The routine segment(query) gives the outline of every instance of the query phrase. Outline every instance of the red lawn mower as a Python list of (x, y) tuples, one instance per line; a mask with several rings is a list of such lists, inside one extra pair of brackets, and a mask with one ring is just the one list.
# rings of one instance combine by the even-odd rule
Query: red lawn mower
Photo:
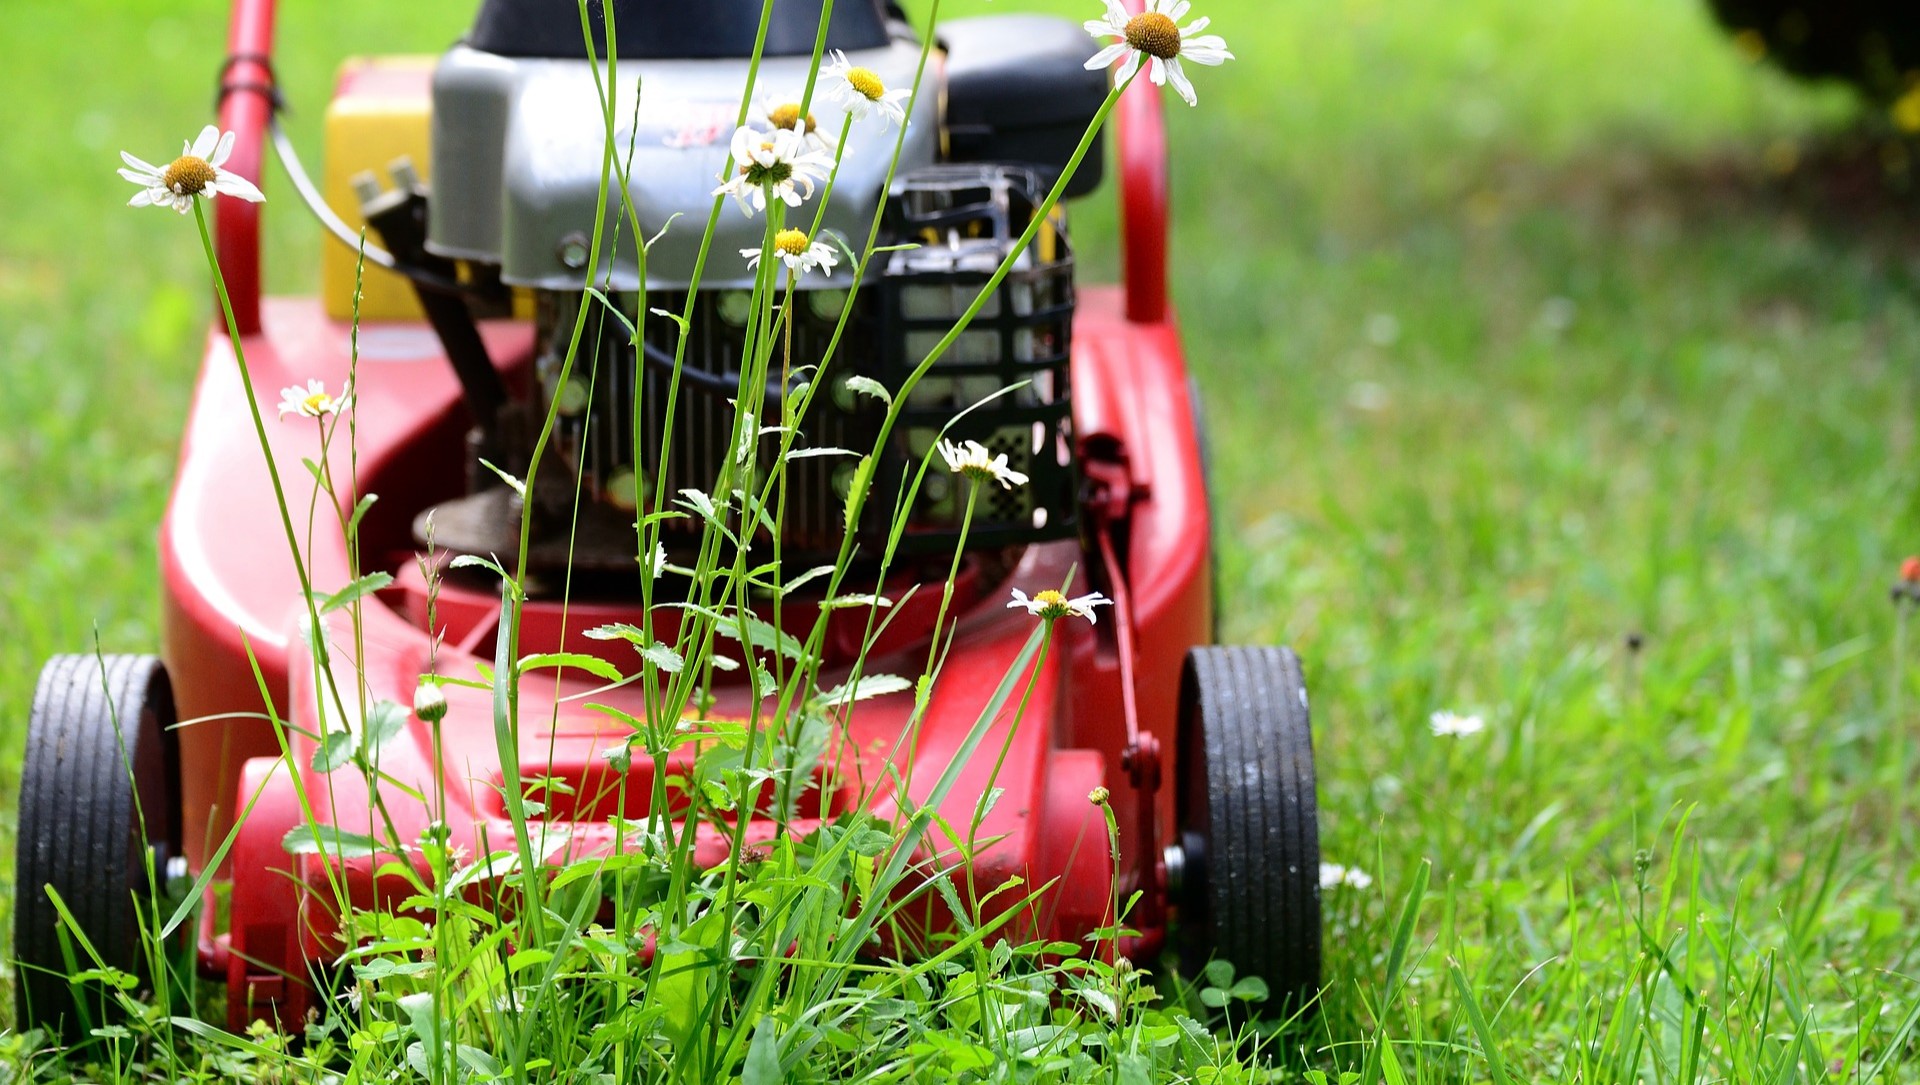
[[(380, 496), (359, 525), (361, 564), (394, 577), (364, 608), (365, 671), (337, 678), (407, 706), (426, 671), (457, 675), (495, 657), (500, 581), (445, 557), (513, 553), (524, 510), (534, 533), (519, 651), (588, 653), (630, 664), (631, 646), (583, 635), (609, 623), (637, 621), (634, 478), (654, 495), (710, 485), (729, 444), (749, 273), (718, 258), (696, 277), (697, 244), (755, 44), (761, 0), (615, 0), (622, 79), (637, 71), (645, 92), (614, 136), (632, 154), (630, 208), (648, 235), (682, 214), (646, 255), (647, 306), (693, 313), (673, 416), (664, 409), (678, 327), (655, 319), (639, 342), (615, 320), (593, 321), (579, 353), (600, 376), (589, 389), (559, 379), (557, 363), (591, 283), (628, 306), (641, 281), (631, 252), (588, 267), (606, 129), (574, 0), (483, 0), (467, 37), (437, 58), (349, 61), (328, 114), (324, 183), (310, 183), (274, 122), (273, 0), (236, 0), (220, 101), (221, 127), (238, 134), (227, 168), (258, 182), (268, 139), (330, 232), (357, 245), (357, 219), (370, 226), (355, 389), (358, 490)], [(1222, 956), (1297, 1006), (1318, 991), (1321, 951), (1319, 863), (1308, 703), (1298, 660), (1287, 649), (1214, 646), (1211, 526), (1195, 401), (1166, 292), (1167, 175), (1160, 93), (1141, 79), (1115, 111), (1123, 286), (1080, 284), (1063, 216), (1049, 223), (971, 326), (914, 389), (879, 458), (875, 494), (895, 493), (957, 413), (989, 396), (947, 431), (1007, 456), (1029, 485), (983, 492), (952, 591), (958, 630), (912, 751), (901, 741), (911, 697), (864, 701), (846, 723), (852, 770), (821, 778), (787, 831), (800, 834), (856, 805), (888, 818), (945, 772), (1035, 626), (1008, 595), (1067, 585), (1113, 599), (1098, 623), (1060, 621), (1021, 718), (1004, 711), (977, 753), (941, 811), (965, 825), (990, 785), (1005, 791), (986, 815), (972, 876), (984, 893), (1015, 878), (1052, 889), (1015, 934), (1073, 943), (1107, 922), (1109, 901), (1141, 894), (1119, 952), (1144, 960), (1176, 938), (1183, 961)], [(213, 326), (162, 532), (164, 639), (160, 657), (57, 657), (45, 666), (31, 711), (19, 823), (15, 941), (23, 1021), (56, 1022), (74, 1006), (50, 885), (107, 963), (138, 973), (137, 917), (155, 870), (201, 871), (251, 800), (224, 866), (230, 891), (223, 931), (207, 907), (198, 942), (201, 968), (227, 982), (232, 1026), (263, 1017), (297, 1028), (316, 997), (311, 978), (340, 956), (334, 884), (368, 907), (379, 899), (374, 860), (288, 853), (306, 794), (322, 820), (364, 831), (370, 805), (363, 777), (311, 768), (320, 722), (303, 598), (225, 327)], [(1109, 86), (1078, 25), (1044, 16), (998, 15), (942, 23), (889, 187), (893, 134), (856, 124), (824, 221), (849, 237), (922, 243), (873, 260), (857, 294), (843, 277), (803, 279), (791, 305), (795, 356), (819, 356), (845, 317), (837, 383), (802, 422), (808, 442), (870, 449), (879, 401), (847, 392), (847, 376), (897, 389), (1028, 227)], [(452, 843), (478, 855), (513, 835), (502, 795), (539, 777), (574, 858), (613, 846), (616, 817), (646, 817), (654, 765), (602, 756), (632, 734), (571, 696), (603, 682), (572, 671), (523, 691), (518, 780), (505, 779), (486, 692), (452, 687), (439, 750), (417, 716), (383, 749), (382, 771), (424, 795), (445, 792)], [(261, 298), (258, 204), (215, 200), (217, 246), (258, 396), (313, 379), (340, 388), (353, 364), (352, 245), (330, 246), (321, 297)], [(872, 671), (919, 674), (958, 536), (965, 494), (933, 470), (910, 504), (895, 580), (934, 588), (905, 594), (866, 659)], [(837, 549), (846, 531), (878, 553), (889, 522), (843, 523), (848, 461), (794, 461), (782, 541), (790, 562)], [(923, 45), (896, 8), (879, 0), (839, 0), (825, 42), (899, 87), (911, 85)], [(821, 15), (820, 0), (781, 0), (767, 31), (758, 85), (795, 91), (805, 83)], [(565, 484), (518, 495), (479, 460), (518, 472), (549, 409), (560, 417), (546, 473)], [(347, 584), (354, 570), (338, 526), (316, 532), (308, 561), (316, 589)], [(829, 618), (823, 675), (845, 674), (863, 648), (864, 615)], [(268, 425), (279, 465), (314, 455), (311, 426)], [(727, 210), (711, 251), (759, 245), (762, 226)], [(1121, 828), (1117, 878), (1093, 789), (1107, 788)], [(426, 832), (435, 812), (402, 802), (391, 809), (405, 840)], [(724, 861), (732, 840), (702, 825), (695, 853), (704, 865)], [(715, 688), (716, 711), (747, 715), (745, 683)], [(292, 744), (285, 752), (263, 707), (254, 661)], [(1082, 197), (1101, 183), (1096, 152), (1067, 192)], [(784, 619), (811, 628), (819, 609), (788, 602)], [(430, 608), (428, 532), (441, 576)], [(695, 538), (665, 538), (674, 560)], [(754, 819), (749, 844), (776, 830)]]

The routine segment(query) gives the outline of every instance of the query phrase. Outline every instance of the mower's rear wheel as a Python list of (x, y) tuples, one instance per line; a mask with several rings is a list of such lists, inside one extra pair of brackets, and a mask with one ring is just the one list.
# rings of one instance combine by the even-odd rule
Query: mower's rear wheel
[(1211, 957), (1230, 961), (1238, 974), (1259, 976), (1269, 988), (1266, 1016), (1284, 1016), (1310, 1004), (1320, 986), (1322, 941), (1316, 789), (1308, 702), (1298, 657), (1287, 648), (1205, 646), (1190, 650), (1183, 672), (1177, 734), (1180, 783), (1177, 804), (1183, 858), (1178, 903), (1184, 966), (1195, 974)]
[[(77, 1039), (85, 1022), (99, 1025), (115, 1016), (98, 983), (77, 994), (67, 978), (71, 966), (86, 970), (95, 964), (69, 933), (63, 949), (63, 924), (46, 889), (52, 887), (104, 964), (137, 977), (146, 977), (138, 912), (181, 849), (178, 749), (172, 691), (164, 666), (152, 656), (54, 656), (41, 672), (30, 714), (21, 782), (16, 858), (14, 952), (17, 962), (17, 1021)], [(155, 879), (147, 874), (150, 851)]]

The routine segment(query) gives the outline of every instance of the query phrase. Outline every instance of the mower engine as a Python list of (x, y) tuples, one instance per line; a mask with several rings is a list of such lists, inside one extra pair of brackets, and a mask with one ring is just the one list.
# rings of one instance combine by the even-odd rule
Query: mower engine
[[(636, 512), (665, 508), (685, 490), (711, 491), (731, 455), (735, 401), (763, 427), (775, 426), (809, 385), (817, 384), (793, 446), (853, 451), (795, 458), (788, 465), (782, 552), (802, 561), (839, 550), (858, 456), (872, 449), (888, 406), (856, 377), (896, 392), (973, 300), (1027, 228), (1107, 88), (1105, 73), (1083, 69), (1084, 36), (1069, 23), (1016, 16), (947, 23), (904, 131), (875, 117), (852, 123), (825, 208), (815, 199), (785, 213), (839, 250), (839, 266), (798, 276), (766, 385), (742, 388), (754, 274), (740, 250), (759, 250), (766, 221), (721, 206), (708, 247), (701, 244), (750, 71), (758, 2), (705, 6), (737, 9), (705, 32), (655, 0), (618, 3), (618, 93), (608, 166), (608, 115), (576, 21), (531, 18), (541, 0), (489, 0), (469, 37), (439, 60), (432, 86), (432, 155), (437, 183), (424, 200), (424, 257), (531, 296), (537, 348), (529, 387), (509, 391), (479, 351), (481, 338), (455, 320), (435, 320), (475, 418), (469, 460), (522, 476), (550, 412), (556, 419), (547, 467), (524, 498), (483, 465), (469, 472), (468, 494), (420, 515), (415, 534), (457, 555), (515, 552), (523, 502), (531, 504), (535, 571), (598, 574), (608, 591), (634, 584)], [(854, 530), (863, 542), (884, 543), (900, 491), (941, 439), (979, 441), (1030, 478), (1029, 486), (981, 494), (967, 538), (988, 549), (1078, 533), (1068, 365), (1074, 303), (1073, 254), (1062, 213), (1055, 212), (967, 329), (908, 394), (875, 470), (877, 495)], [(923, 46), (876, 1), (837, 5), (825, 43), (894, 87), (913, 86)], [(747, 124), (771, 131), (777, 117), (795, 123), (820, 15), (803, 2), (770, 32)], [(964, 491), (939, 470), (927, 473), (907, 517), (906, 551), (952, 550), (964, 511)], [(831, 153), (846, 119), (822, 90), (810, 103), (806, 138)], [(684, 517), (664, 522), (669, 552), (697, 547), (702, 521)], [(755, 478), (774, 470), (780, 438), (759, 437)], [(870, 234), (880, 247), (911, 245), (858, 265)], [(1098, 182), (1098, 149), (1073, 188), (1082, 192)], [(1060, 120), (1034, 125), (1036, 97)]]

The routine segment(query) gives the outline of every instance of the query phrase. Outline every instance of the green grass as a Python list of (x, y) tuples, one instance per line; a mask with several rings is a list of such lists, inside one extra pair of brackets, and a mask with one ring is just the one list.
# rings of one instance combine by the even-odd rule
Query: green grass
[[(1397, 1068), (1409, 1082), (1680, 1080), (1691, 1053), (1702, 1081), (1852, 1081), (1889, 1057), (1888, 1082), (1914, 1072), (1914, 831), (1891, 831), (1894, 735), (1915, 721), (1891, 716), (1893, 614), (1884, 589), (1916, 533), (1913, 216), (1883, 184), (1849, 185), (1825, 149), (1852, 115), (1844, 94), (1798, 88), (1740, 62), (1689, 0), (1212, 0), (1202, 5), (1241, 59), (1198, 75), (1200, 108), (1172, 107), (1178, 224), (1174, 269), (1191, 364), (1210, 401), (1229, 639), (1297, 645), (1315, 690), (1326, 856), (1373, 873), (1371, 890), (1331, 890), (1327, 1003), (1312, 1034), (1289, 1038), (1320, 1068)], [(114, 151), (157, 155), (202, 124), (222, 38), (222, 4), (29, 1), (10, 12), (0, 140), (0, 471), (9, 511), (0, 521), (0, 729), (7, 794), (38, 660), (55, 651), (147, 648), (156, 643), (154, 533), (188, 396), (207, 299), (190, 229), (169, 215), (124, 210)], [(434, 50), (457, 34), (466, 6), (355, 2), (284, 11), (282, 72), (309, 148), (336, 60), (354, 50)], [(318, 234), (284, 201), (271, 211), (270, 283), (289, 292), (313, 286)], [(1432, 883), (1401, 957), (1393, 951), (1403, 897), (1428, 862)], [(1483, 713), (1484, 734), (1434, 739), (1426, 721), (1439, 708)], [(1795, 146), (1811, 160), (1785, 179), (1772, 168)]]

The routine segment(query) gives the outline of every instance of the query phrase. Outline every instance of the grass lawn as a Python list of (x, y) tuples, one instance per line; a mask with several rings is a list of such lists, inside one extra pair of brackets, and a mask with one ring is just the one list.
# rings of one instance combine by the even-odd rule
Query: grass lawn
[[(1210, 403), (1228, 639), (1295, 644), (1314, 685), (1325, 856), (1371, 874), (1371, 887), (1329, 889), (1329, 991), (1313, 1032), (1286, 1041), (1327, 1070), (1384, 1057), (1409, 1081), (1800, 1081), (1913, 1080), (1920, 987), (1912, 795), (1901, 784), (1920, 744), (1886, 590), (1904, 553), (1920, 547), (1920, 489), (1914, 485), (1917, 219), (1882, 167), (1900, 156), (1844, 134), (1856, 114), (1844, 93), (1798, 87), (1741, 60), (1693, 0), (1198, 0), (1240, 59), (1197, 75), (1199, 109), (1171, 101), (1178, 229), (1174, 276), (1192, 365)], [(145, 650), (157, 643), (153, 545), (208, 305), (192, 229), (173, 216), (125, 209), (116, 150), (157, 157), (204, 122), (223, 39), (224, 5), (210, 0), (15, 0), (0, 54), (0, 374), (0, 632), (0, 815), (9, 838), (19, 747), (39, 660), (58, 650)], [(279, 65), (303, 147), (314, 148), (331, 70), (351, 51), (437, 51), (459, 33), (469, 3), (284, 4)], [(286, 199), (270, 212), (269, 284), (283, 292), (313, 287), (319, 234)], [(1386, 974), (1403, 898), (1427, 863), (1432, 877), (1400, 976)], [(1483, 716), (1481, 734), (1434, 737), (1428, 718), (1440, 709)], [(1095, 3), (1045, 5), (1089, 17)]]

